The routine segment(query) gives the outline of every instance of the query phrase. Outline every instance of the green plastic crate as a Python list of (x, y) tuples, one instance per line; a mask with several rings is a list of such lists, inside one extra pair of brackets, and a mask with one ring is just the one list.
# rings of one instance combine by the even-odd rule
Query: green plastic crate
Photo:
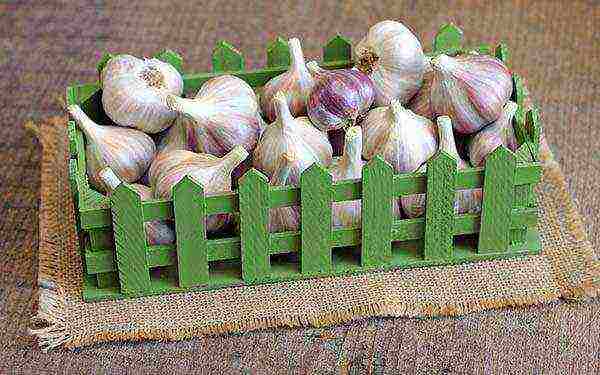
[[(72, 120), (68, 124), (71, 186), (76, 206), (76, 222), (81, 254), (84, 262), (83, 297), (89, 301), (267, 283), (315, 277), (344, 275), (401, 268), (444, 265), (538, 254), (541, 248), (536, 227), (538, 216), (533, 186), (540, 181), (542, 171), (538, 159), (539, 139), (541, 130), (537, 109), (527, 112), (523, 108), (524, 92), (522, 79), (514, 75), (514, 99), (520, 106), (514, 124), (520, 147), (515, 153), (501, 146), (488, 159), (485, 168), (473, 168), (457, 171), (455, 159), (442, 152), (429, 161), (426, 173), (395, 174), (389, 165), (377, 156), (364, 167), (362, 180), (333, 183), (330, 175), (320, 166), (314, 165), (303, 173), (299, 187), (271, 187), (265, 176), (255, 170), (245, 173), (236, 192), (204, 198), (202, 186), (185, 177), (174, 189), (173, 199), (141, 202), (139, 196), (126, 184), (121, 185), (110, 198), (90, 189), (85, 171), (85, 138)], [(185, 93), (194, 93), (205, 81), (224, 72), (238, 76), (254, 87), (260, 87), (271, 78), (285, 71), (290, 62), (289, 51), (284, 39), (279, 38), (267, 47), (267, 68), (246, 72), (242, 55), (227, 42), (219, 42), (213, 52), (213, 73), (184, 74)], [(506, 62), (508, 55), (505, 45), (462, 48), (462, 31), (451, 25), (444, 25), (435, 38), (433, 54), (476, 50), (480, 53), (493, 53)], [(110, 123), (102, 109), (100, 87), (98, 83), (68, 87), (67, 93), (68, 104), (79, 104), (90, 117), (101, 123)], [(303, 228), (297, 232), (269, 233), (267, 229), (269, 208), (297, 204), (301, 206)], [(362, 227), (331, 230), (331, 202), (362, 199)], [(428, 196), (426, 216), (422, 218), (395, 220), (391, 212), (392, 197), (425, 192)], [(178, 244), (170, 246), (147, 246), (143, 222), (168, 218), (175, 221)], [(456, 189), (484, 187), (483, 214), (454, 215), (453, 204)], [(345, 38), (336, 35), (323, 49), (323, 67), (340, 68), (352, 66), (351, 45)], [(239, 219), (239, 230), (232, 231), (228, 237), (206, 238), (202, 217), (215, 213), (235, 213)], [(155, 56), (182, 70), (182, 58), (167, 49)], [(276, 255), (288, 252), (297, 252), (296, 262)], [(102, 68), (110, 56), (106, 54), (97, 67)]]

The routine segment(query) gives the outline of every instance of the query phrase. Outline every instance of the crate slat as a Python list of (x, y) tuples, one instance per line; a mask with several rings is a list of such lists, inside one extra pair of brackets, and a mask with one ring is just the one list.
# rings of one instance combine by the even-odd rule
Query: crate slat
[(290, 65), (291, 58), (288, 44), (284, 39), (278, 36), (276, 39), (267, 46), (267, 60), (266, 67), (281, 67)]
[(351, 62), (351, 41), (339, 34), (336, 35), (336, 36), (329, 40), (323, 48), (323, 62), (341, 61), (346, 60)]
[(213, 51), (212, 60), (213, 72), (219, 72), (240, 71), (244, 69), (244, 59), (240, 51), (237, 50), (233, 45), (226, 41), (223, 40), (218, 42)]

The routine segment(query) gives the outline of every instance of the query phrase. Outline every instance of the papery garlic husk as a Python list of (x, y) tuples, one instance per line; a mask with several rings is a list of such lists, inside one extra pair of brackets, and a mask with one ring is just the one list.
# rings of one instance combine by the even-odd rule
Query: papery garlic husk
[[(300, 206), (288, 206), (270, 209), (269, 228), (271, 232), (295, 231), (299, 230), (301, 221)], [(295, 162), (295, 156), (290, 154), (282, 155), (273, 175), (270, 180), (270, 186), (285, 186), (290, 184), (288, 182), (290, 173)]]
[(438, 147), (437, 137), (435, 125), (428, 119), (418, 115), (403, 107), (398, 100), (393, 100), (389, 107), (380, 107), (372, 109), (362, 123), (363, 133), (363, 155), (367, 161), (380, 154), (386, 161), (392, 165), (396, 173), (414, 172), (424, 163), (433, 156)]
[[(155, 221), (145, 222), (144, 224), (146, 235), (146, 240), (149, 246), (158, 245), (166, 245), (175, 243), (175, 232), (173, 227), (174, 225), (172, 221), (160, 220), (153, 220)], [(98, 179), (103, 181), (111, 193), (119, 186), (122, 182), (110, 168), (111, 167), (106, 167), (98, 173)], [(140, 196), (141, 201), (149, 201), (153, 199), (152, 189), (147, 186), (139, 184), (132, 184), (128, 185)]]
[(415, 113), (434, 121), (436, 116), (432, 108), (430, 99), (431, 95), (431, 89), (433, 78), (433, 71), (431, 67), (430, 58), (426, 56), (425, 59), (425, 67), (421, 86), (417, 93), (411, 98), (407, 105), (407, 107)]
[[(260, 115), (258, 100), (252, 88), (243, 80), (231, 75), (223, 75), (211, 79), (202, 85), (196, 96), (192, 99), (169, 95), (165, 98), (169, 108), (182, 114), (193, 121), (186, 123), (187, 131), (187, 142), (193, 151), (200, 153), (206, 153), (221, 157), (232, 150), (236, 145), (242, 145), (249, 153), (253, 150), (264, 126), (264, 122)], [(190, 125), (193, 129), (189, 130)]]
[(367, 112), (373, 103), (375, 91), (372, 82), (367, 76), (357, 69), (345, 69), (329, 70), (321, 69), (316, 62), (312, 61), (307, 66), (315, 78), (315, 84), (308, 98), (307, 107), (308, 116), (313, 124), (322, 131), (328, 131), (357, 125), (357, 120)]
[(308, 97), (315, 83), (313, 78), (306, 66), (299, 39), (293, 38), (288, 41), (291, 61), (289, 69), (285, 72), (273, 78), (266, 83), (261, 91), (260, 102), (262, 111), (267, 120), (271, 122), (276, 119), (277, 111), (273, 99), (275, 94), (280, 91), (284, 93), (292, 116), (296, 117), (306, 114), (306, 105)]
[(456, 57), (452, 57), (442, 54), (431, 60), (433, 72), (433, 78), (431, 90), (431, 105), (434, 112), (438, 115), (446, 115), (451, 118), (455, 131), (464, 134), (471, 134), (499, 118), (505, 105), (511, 96), (513, 85), (511, 75), (504, 63), (498, 59), (488, 55), (464, 55)]
[[(209, 154), (198, 154), (184, 150), (175, 150), (163, 153), (156, 157), (149, 170), (149, 178), (155, 198), (172, 199), (172, 188), (185, 176), (189, 176), (204, 187), (204, 192), (206, 196), (221, 194), (232, 191), (232, 171), (249, 156), (248, 152), (241, 146), (237, 146), (224, 157), (219, 158)], [(231, 214), (214, 214), (207, 217), (206, 224), (207, 230), (211, 232), (218, 231), (231, 221)]]
[[(362, 131), (359, 126), (349, 127), (345, 135), (344, 150), (343, 155), (335, 160), (329, 169), (334, 182), (346, 180), (358, 179), (362, 179), (362, 168), (365, 162), (361, 159), (362, 147)], [(332, 224), (334, 228), (349, 227), (358, 227), (361, 223), (361, 200), (354, 200), (352, 201), (336, 202), (332, 203)]]
[(167, 94), (181, 95), (183, 91), (183, 79), (177, 70), (171, 65), (157, 59), (140, 59), (130, 55), (116, 55), (109, 60), (101, 72), (102, 94), (102, 100), (104, 111), (116, 124), (127, 127), (132, 127), (147, 133), (157, 133), (167, 128), (176, 117), (176, 113), (168, 108), (164, 100)]
[(509, 101), (505, 106), (501, 115), (496, 121), (486, 126), (473, 136), (469, 144), (469, 158), (473, 167), (484, 166), (486, 157), (498, 147), (502, 145), (514, 152), (518, 147), (518, 143), (515, 134), (513, 124), (513, 118), (519, 106), (514, 102)]
[[(446, 116), (439, 116), (437, 121), (439, 136), (439, 150), (443, 151), (454, 158), (457, 163), (457, 169), (460, 170), (470, 167), (468, 163), (459, 156), (455, 141), (452, 124), (450, 118)], [(481, 212), (481, 208), (483, 192), (480, 187), (475, 189), (464, 189), (457, 191), (454, 205), (455, 213), (460, 214)], [(401, 197), (402, 208), (405, 214), (410, 218), (420, 217), (425, 213), (426, 203), (426, 194), (415, 194)], [(426, 163), (420, 167), (419, 172), (426, 172)]]
[(274, 98), (278, 112), (276, 121), (266, 127), (253, 154), (254, 160), (254, 167), (266, 174), (271, 179), (283, 154), (294, 155), (295, 159), (287, 182), (292, 185), (298, 185), (301, 173), (314, 163), (318, 163), (325, 167), (330, 166), (332, 159), (332, 149), (326, 135), (313, 126), (307, 117), (293, 118), (287, 106), (286, 96), (282, 93), (277, 93)]
[(125, 182), (132, 183), (141, 178), (149, 167), (154, 157), (156, 146), (151, 137), (139, 130), (107, 125), (100, 125), (91, 120), (78, 105), (69, 105), (67, 110), (85, 135), (86, 143), (86, 166), (88, 178), (92, 186), (102, 191), (108, 191), (103, 182), (97, 179), (97, 173), (105, 167), (110, 167), (119, 178)]
[(393, 99), (397, 99), (402, 103), (406, 103), (418, 90), (421, 85), (425, 64), (424, 55), (421, 44), (414, 34), (403, 24), (395, 21), (385, 20), (372, 26), (365, 37), (358, 43), (355, 49), (356, 59), (356, 65), (359, 69), (370, 77), (374, 84), (376, 96), (375, 100), (376, 106), (385, 106), (390, 104)]

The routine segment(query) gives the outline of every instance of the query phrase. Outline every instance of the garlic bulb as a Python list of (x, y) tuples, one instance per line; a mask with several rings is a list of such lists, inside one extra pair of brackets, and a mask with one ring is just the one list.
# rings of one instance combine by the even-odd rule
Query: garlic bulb
[(375, 102), (377, 106), (389, 105), (393, 99), (397, 99), (402, 103), (406, 103), (417, 91), (420, 87), (425, 67), (424, 54), (420, 42), (412, 32), (401, 23), (389, 20), (385, 20), (372, 26), (365, 37), (358, 43), (355, 50), (356, 54), (357, 67), (372, 79), (375, 89)]
[(264, 85), (260, 99), (260, 104), (264, 115), (270, 123), (275, 120), (277, 113), (273, 98), (276, 93), (280, 91), (286, 95), (288, 106), (292, 116), (306, 115), (306, 104), (308, 96), (314, 85), (314, 80), (307, 68), (305, 62), (299, 39), (293, 38), (288, 41), (291, 60), (289, 70), (271, 79)]
[(422, 84), (419, 90), (410, 100), (407, 106), (415, 113), (433, 121), (436, 117), (431, 105), (430, 96), (431, 98), (431, 89), (433, 78), (433, 71), (431, 67), (431, 60), (429, 57), (425, 57), (425, 66)]
[[(165, 245), (175, 243), (175, 233), (172, 222), (157, 220), (146, 222), (144, 224), (146, 234), (146, 238), (148, 245)], [(108, 188), (110, 192), (114, 191), (122, 182), (110, 168), (111, 167), (106, 167), (98, 173), (98, 179), (102, 180)], [(152, 189), (147, 186), (139, 184), (131, 184), (130, 187), (137, 192), (143, 202), (153, 200)]]
[(505, 105), (511, 96), (513, 86), (510, 72), (501, 60), (487, 55), (464, 55), (456, 57), (451, 57), (441, 54), (431, 60), (433, 75), (430, 100), (433, 111), (439, 115), (446, 115), (451, 118), (455, 131), (464, 134), (471, 134), (499, 118)]
[(435, 126), (429, 119), (415, 114), (402, 106), (398, 100), (393, 100), (389, 107), (379, 107), (370, 111), (362, 124), (363, 132), (363, 155), (368, 161), (376, 155), (380, 155), (393, 166), (396, 173), (414, 172), (434, 154), (438, 148)]
[(211, 79), (202, 85), (195, 98), (191, 99), (168, 95), (166, 101), (169, 108), (187, 116), (192, 122), (187, 124), (193, 128), (187, 131), (188, 144), (192, 145), (192, 150), (199, 153), (206, 153), (221, 157), (232, 150), (236, 145), (242, 145), (249, 153), (253, 150), (260, 134), (264, 123), (260, 115), (257, 97), (251, 87), (241, 79), (230, 75), (223, 75)]
[[(439, 150), (445, 152), (457, 160), (457, 170), (468, 168), (469, 164), (461, 158), (457, 150), (451, 121), (448, 116), (439, 116), (437, 121), (439, 136)], [(459, 214), (470, 213), (477, 213), (481, 212), (481, 207), (483, 192), (481, 188), (475, 189), (465, 189), (457, 191), (454, 206), (455, 212)], [(420, 217), (424, 214), (426, 206), (426, 194), (415, 194), (401, 197), (402, 208), (406, 215), (410, 218)], [(426, 163), (419, 168), (419, 172), (426, 172)]]
[(316, 62), (312, 61), (306, 65), (315, 77), (315, 84), (309, 96), (307, 104), (308, 115), (312, 123), (322, 131), (329, 131), (356, 125), (358, 118), (366, 113), (372, 105), (374, 98), (374, 88), (370, 79), (357, 69), (340, 69), (328, 71), (320, 68)]
[(516, 151), (518, 147), (513, 125), (513, 118), (519, 106), (510, 100), (505, 106), (501, 115), (496, 121), (486, 126), (474, 135), (469, 145), (469, 158), (472, 165), (476, 167), (484, 165), (487, 155), (494, 151), (498, 146), (503, 145), (512, 151)]
[[(270, 232), (295, 231), (299, 230), (301, 221), (300, 206), (290, 206), (288, 207), (281, 207), (270, 209), (269, 228)], [(288, 185), (288, 179), (293, 166), (295, 162), (295, 156), (290, 154), (283, 154), (280, 158), (280, 160), (270, 181), (270, 186), (284, 186)]]
[[(199, 183), (203, 185), (205, 195), (212, 195), (230, 192), (232, 188), (232, 171), (249, 156), (248, 152), (241, 146), (237, 146), (221, 159), (209, 154), (198, 154), (184, 150), (175, 150), (162, 153), (155, 158), (149, 170), (149, 179), (156, 198), (170, 199), (172, 195), (172, 189), (184, 176), (189, 175)], [(215, 214), (207, 217), (207, 231), (215, 231), (221, 229), (231, 220), (231, 214)]]
[(156, 147), (153, 140), (146, 134), (138, 130), (115, 126), (101, 125), (97, 124), (90, 119), (78, 105), (69, 105), (67, 110), (86, 136), (86, 165), (88, 177), (92, 185), (103, 192), (108, 190), (102, 181), (97, 179), (97, 173), (106, 166), (110, 167), (121, 180), (130, 183), (137, 181), (148, 169), (154, 156)]
[[(356, 126), (350, 128), (346, 131), (343, 155), (332, 163), (330, 170), (334, 182), (338, 181), (362, 178), (362, 168), (365, 162), (361, 159), (362, 145), (362, 131), (360, 127)], [(360, 226), (361, 220), (361, 200), (354, 200), (345, 202), (334, 202), (332, 205), (332, 224), (334, 228)]]
[(254, 166), (269, 177), (273, 176), (282, 155), (287, 154), (294, 155), (295, 159), (288, 180), (288, 184), (298, 185), (301, 173), (312, 164), (316, 162), (324, 166), (331, 164), (332, 158), (332, 149), (325, 134), (314, 127), (306, 117), (293, 118), (287, 106), (286, 96), (282, 93), (278, 93), (274, 97), (275, 104), (278, 112), (276, 121), (266, 127), (254, 152)]
[(172, 126), (162, 133), (160, 135), (157, 141), (157, 155), (166, 152), (174, 150), (186, 150), (191, 151), (194, 147), (188, 143), (188, 139), (194, 139), (187, 132), (194, 128), (190, 125), (192, 121), (184, 116), (182, 115), (178, 115)]
[(169, 109), (164, 102), (164, 96), (170, 94), (181, 95), (183, 91), (183, 79), (177, 70), (169, 64), (156, 59), (140, 59), (130, 55), (117, 55), (109, 60), (101, 73), (102, 93), (102, 101), (105, 112), (117, 125), (136, 128), (147, 133), (156, 133), (167, 128), (176, 117), (176, 113)]

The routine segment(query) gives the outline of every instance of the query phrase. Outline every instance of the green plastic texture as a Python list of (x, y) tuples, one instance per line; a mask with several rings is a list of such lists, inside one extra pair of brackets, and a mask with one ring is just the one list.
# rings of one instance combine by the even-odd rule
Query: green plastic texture
[[(525, 91), (522, 79), (515, 74), (513, 98), (520, 104), (518, 117), (513, 123), (520, 146), (515, 154), (504, 148), (497, 149), (483, 168), (456, 169), (456, 163), (450, 156), (441, 153), (429, 161), (427, 172), (395, 174), (390, 165), (377, 156), (363, 168), (363, 179), (334, 182), (324, 168), (314, 164), (301, 175), (300, 186), (271, 187), (262, 173), (252, 169), (243, 176), (236, 191), (220, 195), (204, 196), (202, 186), (189, 178), (183, 178), (174, 190), (173, 199), (144, 201), (126, 184), (120, 185), (110, 198), (94, 190), (89, 184), (86, 174), (85, 137), (72, 120), (68, 123), (69, 151), (69, 176), (76, 209), (76, 228), (80, 237), (80, 252), (84, 260), (83, 295), (85, 300), (92, 301), (285, 281), (314, 277), (359, 274), (375, 269), (387, 270), (401, 268), (437, 266), (538, 254), (541, 248), (536, 226), (538, 219), (534, 186), (540, 181), (542, 168), (538, 160), (539, 145), (542, 128), (537, 107), (527, 111), (523, 107)], [(257, 89), (286, 70), (289, 63), (289, 49), (285, 40), (278, 38), (267, 47), (267, 67), (253, 70), (244, 70), (244, 57), (230, 43), (222, 41), (214, 48), (212, 73), (183, 74), (186, 94), (195, 91), (210, 78), (226, 73), (235, 75)], [(110, 125), (110, 119), (103, 113), (99, 83), (68, 87), (67, 100), (69, 104), (79, 104), (93, 120)], [(331, 202), (362, 199), (362, 226), (349, 228), (331, 228)], [(301, 206), (302, 227), (296, 232), (269, 233), (269, 209), (292, 205)], [(328, 69), (352, 67), (350, 40), (335, 35), (323, 48), (323, 61), (319, 64)], [(401, 196), (426, 192), (428, 197), (425, 216), (413, 219), (397, 218), (392, 214), (392, 201)], [(148, 246), (143, 224), (152, 220), (173, 220), (178, 240), (174, 245)], [(484, 188), (483, 214), (454, 214), (453, 203), (456, 189)], [(464, 53), (462, 32), (453, 25), (444, 25), (435, 40), (436, 53)], [(238, 218), (239, 226), (218, 237), (206, 234), (204, 217), (218, 213), (230, 213)], [(486, 44), (475, 47), (480, 53), (490, 53), (507, 62), (510, 55), (505, 45), (501, 43), (493, 49)], [(153, 56), (171, 64), (181, 71), (183, 64), (181, 57), (172, 51), (165, 50)], [(296, 253), (295, 260), (281, 261), (281, 253)], [(99, 70), (107, 62), (111, 55), (107, 53), (99, 63)]]

